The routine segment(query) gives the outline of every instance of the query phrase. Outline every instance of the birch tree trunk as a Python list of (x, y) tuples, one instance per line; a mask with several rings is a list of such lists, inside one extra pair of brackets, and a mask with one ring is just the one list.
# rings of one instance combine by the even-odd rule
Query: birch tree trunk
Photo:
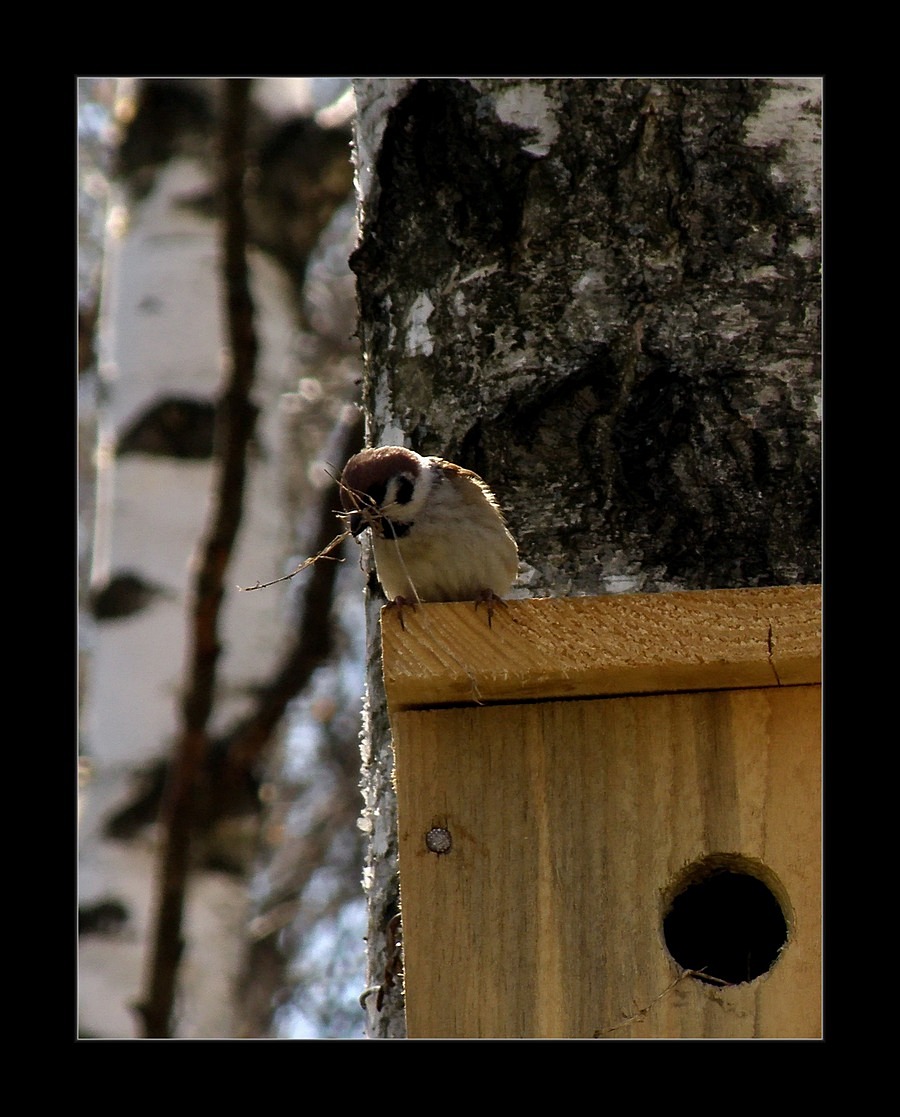
[[(455, 80), (359, 80), (356, 143), (362, 238), (351, 262), (357, 275), (369, 444), (400, 443), (449, 458), (482, 474), (500, 498), (521, 550), (520, 595), (551, 596), (778, 585), (819, 581), (820, 245), (821, 81), (806, 79)], [(365, 778), (371, 844), (366, 876), (370, 904), (368, 1030), (371, 1036), (404, 1035), (397, 937), (398, 892), (389, 728), (381, 690), (376, 593), (370, 603), (369, 688)]]

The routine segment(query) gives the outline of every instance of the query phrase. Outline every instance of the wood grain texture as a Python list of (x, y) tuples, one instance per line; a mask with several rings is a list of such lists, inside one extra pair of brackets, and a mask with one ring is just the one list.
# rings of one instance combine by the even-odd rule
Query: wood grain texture
[[(392, 712), (400, 826), (400, 859), (408, 1032), (411, 1037), (785, 1038), (821, 1035), (820, 972), (820, 686), (768, 688)], [(777, 895), (789, 926), (789, 940), (771, 970), (755, 980), (722, 989), (684, 976), (666, 948), (661, 924), (677, 882), (686, 867), (712, 854), (741, 859)], [(453, 840), (449, 854), (429, 853), (424, 835), (434, 826), (445, 827)]]
[(486, 703), (555, 698), (818, 683), (821, 669), (821, 589), (818, 585), (658, 594), (515, 600), (495, 609), (490, 627), (485, 609), (469, 603), (427, 604), (403, 609), (402, 620), (393, 606), (382, 611), (383, 661), (389, 706), (395, 711), (455, 703)]

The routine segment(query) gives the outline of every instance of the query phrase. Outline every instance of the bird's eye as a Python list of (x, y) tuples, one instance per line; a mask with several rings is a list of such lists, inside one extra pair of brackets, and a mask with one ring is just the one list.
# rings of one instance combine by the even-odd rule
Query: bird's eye
[(387, 487), (386, 483), (382, 482), (378, 482), (370, 487), (365, 494), (371, 503), (372, 507), (379, 508), (383, 505), (385, 499)]

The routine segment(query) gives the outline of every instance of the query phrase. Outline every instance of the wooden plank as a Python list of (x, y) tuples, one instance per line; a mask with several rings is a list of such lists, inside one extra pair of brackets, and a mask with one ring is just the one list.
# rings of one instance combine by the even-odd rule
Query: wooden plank
[[(413, 1038), (562, 1037), (630, 1038), (675, 1037), (809, 1038), (821, 1035), (820, 846), (820, 686), (769, 687), (761, 689), (406, 711), (392, 715), (400, 827), (400, 859), (408, 1030)], [(661, 924), (675, 883), (686, 867), (711, 853), (746, 859), (779, 897), (789, 925), (789, 940), (771, 971), (753, 981), (722, 989), (685, 976), (666, 950)], [(428, 852), (426, 833), (440, 826), (451, 836), (448, 854)]]
[(383, 659), (388, 702), (392, 711), (457, 703), (485, 703), (552, 698), (819, 683), (821, 666), (821, 587), (817, 585), (678, 593), (516, 600), (495, 609), (490, 628), (484, 608), (468, 603), (428, 604), (402, 611), (403, 628), (397, 610), (389, 605), (382, 613)]

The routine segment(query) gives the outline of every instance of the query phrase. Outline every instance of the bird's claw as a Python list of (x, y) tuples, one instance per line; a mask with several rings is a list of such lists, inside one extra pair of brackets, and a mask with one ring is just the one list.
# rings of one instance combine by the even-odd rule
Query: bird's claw
[(475, 608), (477, 612), (479, 604), (485, 604), (487, 611), (488, 625), (492, 628), (492, 620), (494, 609), (497, 605), (507, 608), (507, 602), (491, 590), (484, 590), (479, 593), (475, 600)]
[(404, 607), (416, 611), (416, 600), (398, 596), (388, 603), (388, 607), (396, 609), (401, 628), (405, 631), (405, 623), (403, 617), (403, 613)]

